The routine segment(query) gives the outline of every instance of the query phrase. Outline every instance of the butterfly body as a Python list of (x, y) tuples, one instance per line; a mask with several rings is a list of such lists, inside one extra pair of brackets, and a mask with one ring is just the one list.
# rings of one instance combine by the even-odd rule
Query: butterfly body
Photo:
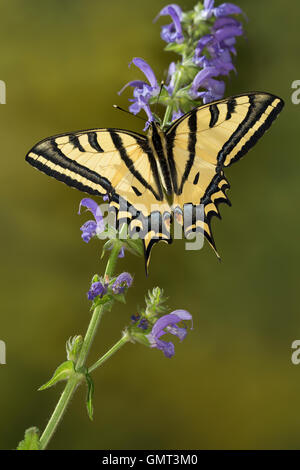
[[(156, 123), (152, 123), (146, 136), (126, 130), (114, 129), (94, 129), (59, 135), (46, 139), (35, 145), (25, 159), (36, 168), (75, 188), (93, 195), (101, 195), (108, 194), (111, 207), (116, 211), (118, 224), (128, 223), (130, 233), (139, 231), (145, 247), (146, 268), (148, 267), (151, 250), (154, 244), (160, 240), (171, 243), (170, 224), (174, 214), (184, 227), (184, 233), (186, 237), (195, 232), (201, 232), (216, 251), (210, 225), (212, 215), (220, 217), (218, 206), (220, 202), (229, 203), (226, 192), (229, 187), (224, 171), (226, 167), (237, 161), (249, 151), (270, 126), (285, 104), (280, 98), (267, 93), (257, 92), (228, 98), (196, 108), (177, 120), (164, 132)], [(204, 217), (199, 220), (192, 209), (200, 204), (204, 205)], [(184, 223), (183, 217), (185, 206), (193, 216), (188, 224)]]

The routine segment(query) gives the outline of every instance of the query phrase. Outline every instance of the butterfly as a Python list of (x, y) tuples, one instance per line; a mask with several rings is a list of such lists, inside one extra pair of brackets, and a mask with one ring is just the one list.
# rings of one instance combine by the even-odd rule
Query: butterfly
[[(174, 214), (183, 227), (185, 238), (195, 233), (202, 233), (219, 257), (211, 229), (211, 220), (214, 215), (220, 218), (218, 206), (221, 202), (231, 205), (225, 191), (230, 187), (224, 173), (225, 168), (237, 161), (249, 151), (270, 126), (284, 106), (283, 100), (276, 96), (262, 92), (252, 92), (220, 100), (195, 108), (178, 119), (164, 132), (156, 122), (152, 122), (146, 136), (135, 132), (113, 128), (93, 129), (62, 134), (47, 138), (38, 143), (28, 152), (26, 159), (32, 166), (72, 187), (95, 196), (107, 195), (111, 207), (116, 213), (118, 227), (125, 223), (129, 226), (129, 233), (139, 232), (144, 244), (146, 271), (148, 270), (151, 250), (154, 244), (160, 241), (171, 243), (170, 227)], [(197, 218), (194, 208), (201, 203), (204, 208), (204, 217)], [(185, 207), (191, 215), (187, 224), (184, 219)]]

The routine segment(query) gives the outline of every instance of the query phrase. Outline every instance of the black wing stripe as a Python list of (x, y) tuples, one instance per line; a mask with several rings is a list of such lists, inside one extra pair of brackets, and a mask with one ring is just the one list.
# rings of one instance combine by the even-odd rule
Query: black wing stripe
[(194, 179), (193, 184), (196, 185), (197, 185), (199, 180), (200, 175), (200, 171), (199, 173), (198, 171)]
[(32, 166), (50, 176), (58, 180), (63, 182), (69, 186), (74, 187), (81, 191), (85, 192), (92, 195), (105, 195), (105, 190), (102, 194), (97, 190), (90, 187), (76, 180), (71, 177), (59, 172), (59, 171), (54, 170), (45, 164), (38, 160), (33, 158), (27, 154), (26, 159)]
[(189, 134), (188, 149), (189, 153), (189, 157), (186, 163), (185, 171), (184, 172), (179, 190), (179, 194), (181, 194), (184, 185), (189, 175), (194, 162), (196, 149), (197, 134), (197, 113), (195, 110), (195, 112), (191, 114), (188, 120)]
[(251, 137), (246, 143), (243, 147), (231, 160), (228, 166), (240, 159), (243, 156), (249, 151), (270, 127), (282, 109), (284, 105), (283, 102), (279, 102), (276, 107), (272, 110), (268, 117), (263, 124)]
[(209, 125), (210, 128), (214, 127), (216, 124), (218, 120), (219, 116), (219, 109), (217, 105), (216, 104), (212, 104), (209, 108), (211, 115), (211, 119)]
[(89, 132), (87, 133), (88, 137), (88, 141), (91, 147), (96, 150), (96, 151), (101, 153), (104, 152), (104, 151), (99, 144), (97, 137), (97, 136), (96, 132)]
[(233, 98), (227, 102), (227, 111), (226, 120), (227, 120), (231, 119), (232, 115), (235, 111), (236, 106), (237, 104), (236, 99)]
[[(270, 97), (266, 100), (264, 102), (258, 103), (255, 96), (249, 94), (249, 106), (248, 111), (244, 120), (240, 124), (236, 130), (231, 136), (229, 140), (223, 146), (217, 157), (218, 162), (222, 165), (226, 162), (226, 157), (234, 150), (234, 148), (247, 133), (252, 126), (259, 120), (269, 106), (273, 103), (274, 99), (273, 97)], [(240, 157), (246, 153), (243, 148), (240, 152)], [(258, 140), (258, 136), (251, 141), (253, 142), (251, 146)], [(263, 129), (265, 123), (263, 123), (260, 129)], [(258, 134), (256, 132), (254, 135)]]
[(149, 147), (148, 143), (142, 140), (138, 139), (136, 139), (138, 144), (140, 145), (143, 151), (147, 154), (148, 158), (151, 168), (154, 179), (159, 193), (159, 200), (163, 200), (163, 193), (160, 181), (158, 169), (156, 161), (152, 151)]
[[(81, 165), (75, 161), (69, 158), (61, 151), (56, 143), (55, 139), (51, 139), (48, 141), (44, 141), (36, 145), (28, 155), (27, 154), (26, 160), (32, 164), (32, 158), (29, 158), (31, 153), (41, 156), (47, 160), (59, 166), (62, 170), (61, 175), (63, 172), (63, 170), (69, 170), (73, 172), (78, 174), (94, 183), (98, 184), (103, 187), (107, 191), (111, 191), (112, 189), (110, 182), (106, 178), (102, 177), (97, 173)], [(49, 174), (47, 165), (43, 164), (38, 168), (48, 174)]]
[(85, 152), (85, 150), (80, 143), (80, 142), (77, 136), (73, 134), (70, 134), (69, 136), (69, 140), (71, 144), (81, 152)]
[(122, 160), (133, 175), (135, 177), (141, 182), (145, 188), (150, 190), (157, 200), (160, 200), (159, 196), (153, 188), (143, 177), (136, 169), (133, 162), (128, 155), (128, 154), (121, 138), (118, 134), (113, 131), (109, 131), (113, 142), (115, 146), (119, 153)]

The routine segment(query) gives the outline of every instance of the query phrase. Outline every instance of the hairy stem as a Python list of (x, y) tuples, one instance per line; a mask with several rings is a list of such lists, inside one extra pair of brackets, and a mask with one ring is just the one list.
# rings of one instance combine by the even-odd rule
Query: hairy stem
[(49, 420), (47, 425), (40, 439), (41, 450), (44, 450), (47, 446), (50, 440), (55, 432), (57, 427), (61, 420), (69, 402), (79, 382), (78, 378), (74, 375), (68, 380), (59, 400), (50, 419)]
[(100, 358), (91, 366), (89, 367), (88, 372), (90, 373), (100, 366), (116, 352), (123, 346), (128, 342), (130, 341), (130, 336), (125, 332), (119, 341), (111, 348)]

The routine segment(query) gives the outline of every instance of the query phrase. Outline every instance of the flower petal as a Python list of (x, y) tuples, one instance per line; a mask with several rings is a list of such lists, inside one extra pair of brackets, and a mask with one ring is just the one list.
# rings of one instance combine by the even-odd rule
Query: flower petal
[(120, 96), (123, 92), (128, 86), (141, 88), (145, 85), (147, 85), (146, 82), (139, 80), (133, 80), (135, 81), (131, 81), (124, 85), (120, 91), (118, 93)]
[(155, 343), (157, 344), (153, 347), (159, 348), (158, 349), (163, 351), (164, 355), (168, 358), (170, 358), (174, 356), (175, 352), (175, 348), (173, 343), (171, 342), (166, 342), (162, 340), (159, 340)]
[(97, 225), (95, 221), (89, 220), (91, 221), (87, 221), (80, 229), (82, 231), (82, 235), (81, 235), (84, 242), (88, 243), (91, 239), (92, 238), (96, 235)]
[(184, 115), (184, 114), (179, 108), (178, 110), (173, 112), (172, 117), (172, 121), (174, 121), (178, 119)]
[(186, 338), (187, 333), (187, 329), (185, 328), (181, 328), (177, 326), (170, 326), (166, 328), (168, 333), (170, 333), (178, 337), (180, 340), (181, 341)]
[(134, 57), (129, 65), (132, 63), (140, 69), (144, 74), (148, 80), (151, 85), (152, 88), (158, 88), (158, 84), (154, 73), (152, 69), (148, 63), (141, 58), (135, 57), (135, 59)]
[(168, 43), (175, 42), (179, 43), (183, 41), (184, 37), (182, 33), (181, 21), (182, 15), (182, 10), (178, 5), (174, 4), (170, 4), (162, 9), (157, 16), (154, 21), (155, 21), (161, 16), (170, 15), (173, 21), (170, 25), (163, 26), (161, 34), (162, 39)]
[(188, 312), (184, 310), (177, 310), (171, 313), (172, 314), (165, 315), (157, 320), (152, 329), (151, 334), (155, 337), (159, 337), (163, 334), (164, 328), (168, 327), (166, 326), (174, 325), (178, 322), (184, 320), (191, 320), (192, 318), (191, 314)]
[(239, 36), (243, 35), (243, 31), (242, 27), (234, 26), (228, 26), (218, 29), (215, 33), (215, 37), (218, 42), (220, 42), (232, 37)]
[(97, 203), (93, 200), (89, 198), (83, 198), (80, 203), (78, 214), (80, 214), (81, 208), (82, 206), (87, 208), (88, 211), (92, 212), (93, 215), (97, 223), (97, 226), (102, 226), (98, 228), (102, 228), (102, 232), (104, 228), (103, 218), (101, 210)]
[(182, 10), (179, 5), (175, 4), (170, 4), (163, 8), (158, 14), (154, 20), (155, 23), (160, 16), (164, 16), (168, 15), (172, 17), (173, 20), (173, 17), (174, 12), (175, 10), (175, 14), (179, 17), (180, 20), (182, 17)]
[(204, 7), (202, 11), (201, 12), (201, 16), (203, 20), (207, 20), (208, 19), (213, 15), (214, 5), (214, 0), (205, 0), (204, 3)]
[(91, 287), (87, 294), (89, 300), (93, 300), (98, 296), (103, 297), (104, 293), (105, 295), (107, 291), (107, 286), (102, 284), (99, 280), (91, 285)]
[(125, 256), (125, 251), (124, 247), (122, 247), (119, 253), (118, 258), (124, 258)]
[(207, 67), (198, 72), (193, 81), (190, 89), (190, 93), (191, 97), (195, 99), (199, 96), (198, 91), (199, 88), (205, 86), (205, 82), (210, 78), (214, 76), (216, 76), (220, 73), (216, 67)]
[(204, 8), (205, 10), (209, 10), (213, 9), (214, 5), (214, 1), (216, 0), (204, 0)]
[(221, 17), (217, 19), (216, 20), (212, 28), (213, 31), (225, 26), (240, 26), (241, 24), (239, 21), (234, 18), (230, 17)]
[(117, 278), (112, 286), (112, 289), (115, 294), (119, 294), (124, 292), (125, 290), (125, 288), (129, 288), (131, 285), (133, 281), (133, 279), (131, 275), (129, 273), (125, 272), (121, 274), (117, 277)]
[(238, 6), (231, 3), (224, 3), (214, 9), (214, 13), (217, 18), (220, 17), (222, 17), (234, 14), (243, 14), (243, 11)]

